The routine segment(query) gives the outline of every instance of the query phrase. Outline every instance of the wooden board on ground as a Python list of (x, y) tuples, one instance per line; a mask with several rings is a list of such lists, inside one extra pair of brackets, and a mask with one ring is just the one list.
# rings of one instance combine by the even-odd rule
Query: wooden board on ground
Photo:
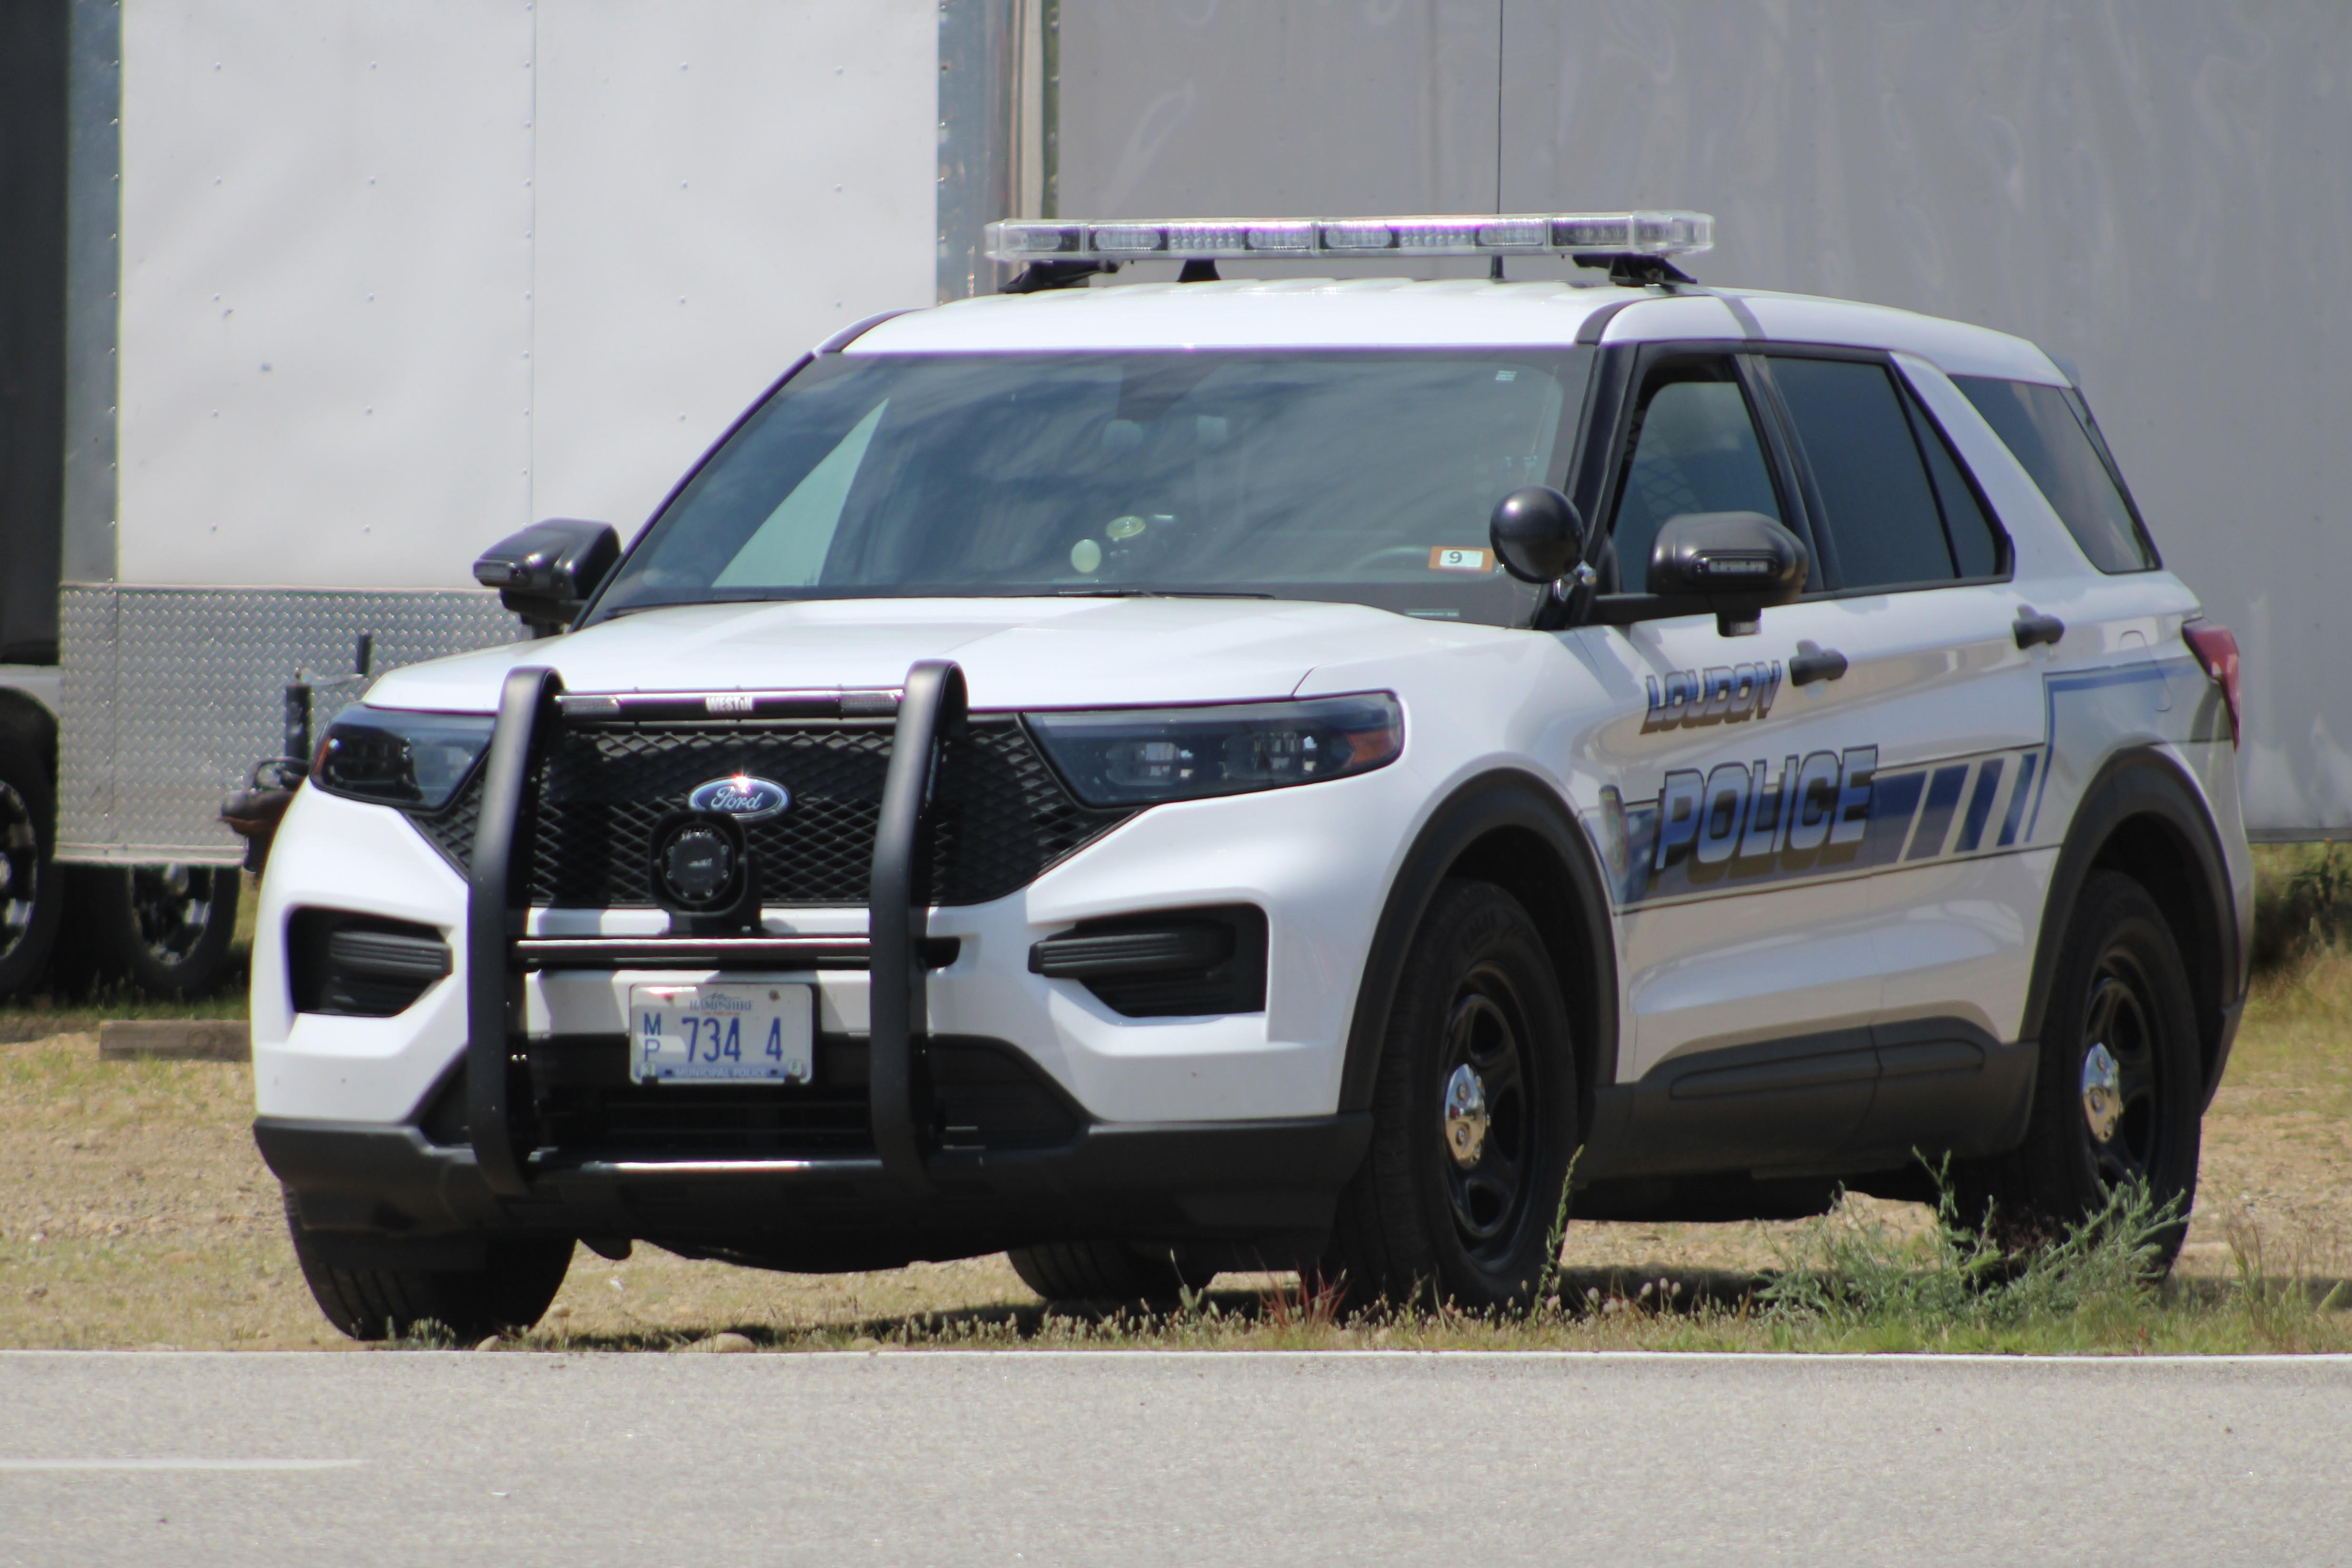
[(99, 1055), (103, 1060), (159, 1060), (248, 1062), (251, 1058), (248, 1025), (243, 1022), (212, 1019), (167, 1019), (158, 1020), (105, 1021), (99, 1027)]

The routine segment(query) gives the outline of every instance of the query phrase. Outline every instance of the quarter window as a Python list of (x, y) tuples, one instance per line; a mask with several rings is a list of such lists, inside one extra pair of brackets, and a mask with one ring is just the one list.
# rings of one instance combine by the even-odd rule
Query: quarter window
[(2103, 573), (2115, 574), (2153, 569), (2160, 563), (2129, 499), (2102, 452), (2088, 412), (2068, 390), (2042, 384), (1981, 377), (1953, 377), (1956, 385), (1966, 395), (2033, 479), (2086, 556)]
[(1927, 459), (1958, 574), (1963, 579), (1992, 577), (2005, 570), (2005, 540), (1969, 481), (1949, 446), (1916, 400), (1906, 393), (1904, 400), (1920, 447)]

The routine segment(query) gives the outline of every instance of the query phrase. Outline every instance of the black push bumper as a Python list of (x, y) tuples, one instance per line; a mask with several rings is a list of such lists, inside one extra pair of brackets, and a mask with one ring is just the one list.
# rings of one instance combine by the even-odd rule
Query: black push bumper
[[(489, 1234), (520, 1232), (654, 1242), (677, 1251), (796, 1269), (877, 1268), (1055, 1240), (1104, 1239), (1237, 1247), (1320, 1235), (1369, 1144), (1370, 1120), (1361, 1114), (1276, 1121), (1173, 1125), (1098, 1124), (1054, 1089), (1044, 1098), (1066, 1102), (1008, 1146), (973, 1139), (985, 1116), (953, 1141), (956, 1043), (927, 1037), (929, 845), (940, 749), (966, 730), (964, 678), (950, 661), (924, 661), (910, 668), (900, 694), (868, 694), (896, 710), (869, 871), (866, 933), (862, 937), (778, 937), (761, 929), (754, 878), (728, 914), (674, 912), (671, 933), (648, 939), (550, 939), (527, 934), (536, 764), (567, 721), (555, 672), (527, 667), (509, 672), (484, 773), (471, 856), (466, 942), (468, 1032), (458, 1130), (421, 1108), (417, 1126), (261, 1119), (255, 1130), (263, 1156), (294, 1197), (303, 1225), (338, 1261), (403, 1258), (418, 1267), (463, 1267)], [(598, 1048), (572, 1041), (551, 1068), (522, 1029), (523, 975), (537, 968), (703, 968), (730, 962), (867, 970), (871, 1024), (864, 1039), (836, 1041), (828, 1087), (861, 1099), (856, 1129), (832, 1128), (833, 1142), (700, 1135), (689, 1146), (571, 1131), (540, 1115), (540, 1078), (577, 1070)]]
[(345, 1266), (466, 1267), (467, 1252), (488, 1234), (520, 1232), (647, 1240), (682, 1252), (817, 1272), (969, 1256), (1045, 1240), (1095, 1237), (1247, 1249), (1311, 1237), (1328, 1229), (1337, 1196), (1362, 1161), (1371, 1129), (1367, 1114), (1275, 1121), (1191, 1124), (1093, 1124), (1061, 1149), (929, 1155), (920, 1188), (896, 1176), (880, 1159), (598, 1161), (534, 1165), (527, 1196), (493, 1192), (470, 1148), (436, 1146), (415, 1126), (259, 1118), (254, 1131), (262, 1156), (293, 1195), (306, 1230)]

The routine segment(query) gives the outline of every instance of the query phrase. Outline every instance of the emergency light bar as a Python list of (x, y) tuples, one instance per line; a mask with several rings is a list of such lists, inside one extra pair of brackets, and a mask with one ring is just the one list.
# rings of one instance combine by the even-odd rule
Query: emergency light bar
[(990, 258), (1004, 262), (1156, 259), (1282, 258), (1536, 255), (1577, 252), (1664, 258), (1706, 251), (1712, 247), (1712, 215), (1687, 211), (1352, 218), (1204, 219), (1090, 223), (1011, 219), (987, 225), (983, 247)]

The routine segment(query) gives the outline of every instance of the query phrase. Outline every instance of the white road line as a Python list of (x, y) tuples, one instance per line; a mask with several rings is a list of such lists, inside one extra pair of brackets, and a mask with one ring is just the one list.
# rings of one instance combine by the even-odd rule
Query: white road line
[(311, 1471), (354, 1468), (363, 1463), (356, 1459), (155, 1458), (0, 1458), (0, 1472), (21, 1471)]

